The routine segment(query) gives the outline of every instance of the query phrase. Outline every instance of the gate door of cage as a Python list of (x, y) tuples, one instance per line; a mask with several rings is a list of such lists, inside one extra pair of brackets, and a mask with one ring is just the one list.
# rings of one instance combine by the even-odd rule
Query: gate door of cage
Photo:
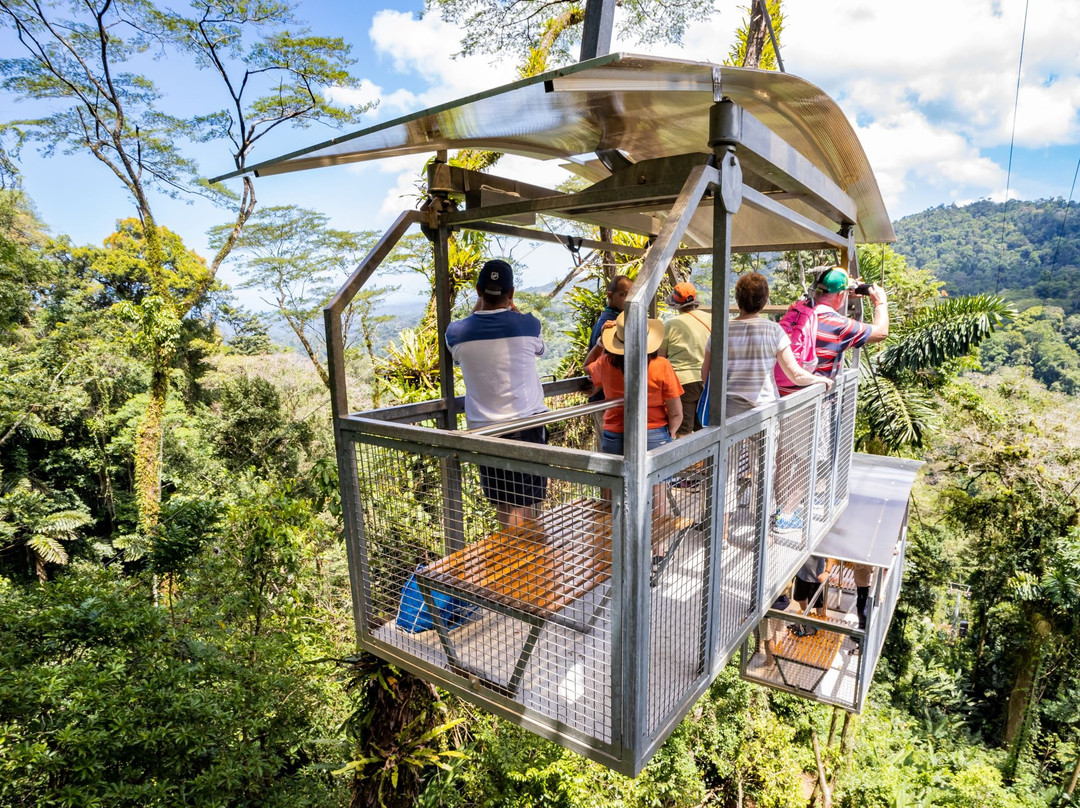
[[(358, 645), (473, 702), (621, 772), (636, 775), (764, 616), (780, 577), (806, 558), (814, 542), (844, 511), (857, 375), (850, 371), (828, 396), (809, 390), (725, 424), (727, 312), (732, 253), (833, 248), (855, 275), (855, 241), (892, 241), (894, 236), (869, 165), (844, 114), (822, 91), (791, 75), (615, 53), (393, 121), (255, 166), (258, 176), (409, 153), (435, 152), (424, 209), (402, 214), (325, 309), (333, 412)], [(444, 333), (452, 315), (449, 240), (455, 230), (471, 229), (534, 241), (568, 242), (572, 236), (523, 226), (541, 214), (649, 237), (647, 249), (586, 240), (591, 249), (643, 254), (644, 262), (626, 302), (626, 400), (587, 405), (579, 378), (544, 384), (549, 412), (484, 430), (465, 430)], [(397, 242), (413, 227), (430, 237), (435, 261), (441, 385), (437, 399), (358, 413), (349, 406), (342, 328), (343, 312)], [(673, 257), (700, 254), (712, 259), (713, 398), (708, 428), (653, 451), (646, 450), (645, 321)], [(581, 192), (563, 193), (447, 164), (445, 149), (482, 148), (565, 161), (592, 184)], [(481, 491), (507, 471), (521, 472), (543, 491), (542, 505), (521, 525), (503, 530)], [(801, 534), (780, 543), (771, 537), (768, 509), (787, 484), (815, 514)], [(622, 457), (594, 451), (593, 413), (616, 403), (625, 406), (625, 448)], [(526, 445), (500, 436), (537, 425), (549, 429), (549, 445)], [(776, 456), (798, 457), (806, 473), (791, 483)], [(754, 506), (735, 516), (731, 503), (744, 496)]]

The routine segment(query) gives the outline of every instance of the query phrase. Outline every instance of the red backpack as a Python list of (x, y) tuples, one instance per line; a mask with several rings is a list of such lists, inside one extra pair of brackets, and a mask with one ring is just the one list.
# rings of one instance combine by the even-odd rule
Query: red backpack
[[(816, 341), (818, 318), (814, 305), (807, 297), (801, 297), (792, 304), (779, 322), (780, 326), (790, 338), (792, 352), (797, 362), (809, 372), (813, 373), (817, 366)], [(777, 364), (774, 370), (776, 382), (781, 390), (796, 386)]]

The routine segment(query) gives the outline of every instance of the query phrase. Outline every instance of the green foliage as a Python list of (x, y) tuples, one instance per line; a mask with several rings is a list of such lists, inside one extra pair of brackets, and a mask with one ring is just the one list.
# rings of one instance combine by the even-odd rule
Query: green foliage
[[(275, 206), (256, 210), (233, 245), (233, 252), (243, 257), (242, 272), (246, 278), (241, 288), (261, 289), (296, 336), (325, 384), (329, 381), (323, 358), (324, 352), (322, 311), (362, 257), (376, 243), (377, 235), (373, 232), (358, 233), (330, 228), (328, 216), (315, 211), (294, 206)], [(373, 331), (378, 321), (373, 309), (389, 289), (368, 289), (345, 310), (343, 317), (343, 341), (347, 349), (352, 341)], [(233, 234), (233, 224), (213, 228), (210, 233), (211, 246), (219, 250)]]
[(42, 587), (0, 589), (0, 802), (14, 806), (160, 806), (182, 804), (223, 805), (337, 805), (327, 773), (319, 771), (319, 762), (340, 750), (320, 736), (329, 729), (319, 718), (329, 703), (299, 658), (295, 638), (281, 633), (262, 636), (252, 646), (237, 642), (237, 625), (196, 608), (176, 610), (176, 621), (114, 574), (82, 568)]
[(904, 371), (915, 372), (944, 365), (951, 360), (964, 356), (993, 332), (1001, 327), (1007, 319), (1015, 316), (1015, 312), (1003, 298), (985, 295), (977, 295), (944, 300), (935, 305), (922, 308), (890, 330), (890, 341), (877, 360), (877, 368), (882, 374), (894, 376)]
[(69, 556), (65, 545), (75, 540), (80, 530), (92, 521), (84, 506), (70, 494), (51, 492), (35, 486), (25, 476), (0, 493), (0, 553), (7, 553), (13, 548), (23, 548), (33, 570), (41, 581), (46, 577), (46, 564), (62, 565), (67, 564)]
[[(546, 21), (560, 16), (580, 4), (568, 0), (545, 2), (535, 0), (507, 3), (500, 0), (433, 0), (446, 19), (462, 24), (464, 33), (461, 45), (463, 54), (510, 51), (526, 59), (530, 47), (543, 38)], [(644, 44), (659, 42), (680, 42), (688, 23), (715, 13), (712, 4), (679, 0), (661, 3), (654, 0), (624, 0), (618, 36)], [(570, 46), (580, 38), (580, 30), (574, 26), (566, 29), (552, 49), (551, 67), (575, 61), (577, 54), (570, 54)]]
[(946, 205), (905, 217), (896, 224), (897, 250), (918, 266), (933, 272), (945, 282), (950, 294), (978, 294), (990, 292), (1008, 297), (1023, 308), (1035, 301), (1064, 308), (1067, 315), (1080, 312), (1080, 224), (1074, 202), (1068, 212), (1062, 199), (1030, 201), (1009, 200), (1007, 212), (1003, 204), (983, 200), (964, 206)]
[(1075, 336), (1080, 325), (1080, 315), (1074, 314), (1066, 318), (1062, 309), (1055, 307), (1033, 306), (1020, 314), (1009, 328), (995, 335), (982, 346), (979, 357), (988, 372), (1004, 366), (1018, 367), (1030, 366), (1034, 377), (1050, 390), (1075, 395), (1080, 391), (1080, 344)]
[(244, 374), (227, 379), (218, 392), (216, 404), (219, 414), (210, 425), (212, 440), (218, 456), (230, 471), (249, 467), (284, 477), (294, 476), (298, 471), (301, 454), (310, 446), (313, 435), (310, 426), (303, 422), (293, 422), (283, 410), (280, 395), (274, 385), (264, 379)]

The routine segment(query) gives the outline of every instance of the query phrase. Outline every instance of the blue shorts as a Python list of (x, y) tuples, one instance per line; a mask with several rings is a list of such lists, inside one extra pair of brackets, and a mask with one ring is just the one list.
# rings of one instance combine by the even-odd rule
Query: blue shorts
[[(495, 467), (479, 466), (480, 483), (483, 491), (488, 500), (496, 504), (502, 503), (519, 507), (529, 506), (546, 498), (548, 481), (545, 477), (521, 471), (508, 470)], [(547, 444), (547, 432), (544, 425), (500, 436), (507, 439), (540, 444)]]
[[(601, 451), (612, 454), (623, 455), (624, 443), (624, 434), (602, 430)], [(667, 444), (672, 440), (669, 430), (667, 426), (647, 430), (647, 450), (651, 450)]]

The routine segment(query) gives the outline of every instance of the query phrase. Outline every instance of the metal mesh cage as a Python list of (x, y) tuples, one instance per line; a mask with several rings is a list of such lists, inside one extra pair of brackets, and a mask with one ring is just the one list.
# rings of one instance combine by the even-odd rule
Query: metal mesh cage
[(755, 488), (763, 485), (766, 438), (765, 428), (733, 443), (727, 449), (727, 472), (725, 482), (725, 506), (721, 568), (719, 599), (718, 639), (721, 648), (729, 647), (739, 636), (757, 609), (757, 580), (760, 546), (758, 539), (765, 499), (764, 495), (755, 494)]
[(834, 465), (837, 431), (837, 415), (839, 411), (839, 388), (835, 387), (820, 402), (820, 407), (816, 425), (817, 442), (813, 475), (814, 487), (811, 506), (812, 536), (815, 540), (822, 535), (831, 521), (834, 511), (834, 499), (831, 495), (831, 490), (834, 480)]
[(855, 428), (857, 397), (857, 376), (852, 373), (852, 377), (845, 382), (843, 392), (841, 420), (839, 438), (840, 442), (836, 465), (836, 485), (834, 495), (834, 502), (838, 505), (842, 503), (847, 499), (853, 442)]
[(650, 569), (648, 731), (651, 735), (681, 703), (704, 672), (708, 623), (708, 594), (709, 560), (713, 551), (710, 538), (713, 513), (712, 503), (714, 464), (712, 456), (682, 466), (653, 486), (652, 562)]
[(766, 591), (775, 591), (802, 561), (805, 556), (810, 526), (811, 456), (814, 440), (814, 407), (804, 407), (784, 414), (779, 419), (775, 457), (774, 489), (775, 515), (770, 521), (768, 548)]
[[(599, 741), (612, 741), (611, 669), (613, 548), (617, 552), (610, 502), (603, 500), (600, 487), (569, 479), (557, 469), (524, 460), (454, 456), (417, 453), (409, 444), (359, 438), (355, 444), (358, 472), (358, 500), (363, 529), (362, 551), (367, 561), (368, 624), (374, 638), (486, 688)], [(520, 453), (528, 457), (530, 446), (524, 441)]]

